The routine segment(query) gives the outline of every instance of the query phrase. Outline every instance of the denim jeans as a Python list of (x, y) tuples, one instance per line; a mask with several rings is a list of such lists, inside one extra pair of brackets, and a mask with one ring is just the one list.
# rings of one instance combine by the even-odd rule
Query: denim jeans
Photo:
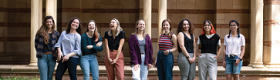
[(141, 61), (142, 61), (140, 65), (139, 63), (140, 68), (139, 66), (137, 71), (134, 70), (134, 65), (132, 65), (132, 72), (133, 72), (132, 76), (134, 80), (146, 80), (147, 79), (148, 71), (148, 66), (144, 64), (145, 58), (145, 54), (141, 54)]
[(62, 62), (62, 60), (60, 60), (58, 65), (57, 68), (56, 73), (56, 77), (55, 75), (56, 80), (62, 80), (62, 78), (66, 70), (68, 69), (69, 77), (70, 75), (70, 80), (77, 80), (76, 74), (77, 66), (79, 63), (79, 58), (75, 58), (71, 57), (67, 60), (69, 61), (66, 61)]
[(163, 51), (159, 51), (157, 57), (157, 61), (156, 63), (158, 76), (159, 80), (172, 80), (173, 76), (173, 72), (171, 71), (173, 71), (173, 67), (174, 63), (173, 53), (170, 52), (168, 55), (165, 55)]
[(80, 66), (82, 70), (84, 78), (84, 80), (89, 80), (90, 76), (90, 71), (92, 74), (92, 79), (94, 80), (98, 80), (99, 78), (99, 67), (97, 59), (95, 54), (87, 54), (89, 55), (84, 55), (80, 57)]
[(52, 80), (54, 68), (55, 68), (56, 62), (57, 61), (53, 60), (53, 56), (52, 56), (53, 54), (51, 53), (49, 54), (42, 54), (42, 58), (38, 58), (38, 62), (37, 63), (39, 71), (40, 76), (40, 80)]
[(240, 61), (240, 62), (237, 66), (233, 64), (237, 61), (235, 60), (240, 58), (239, 57), (235, 55), (236, 56), (232, 57), (224, 56), (226, 57), (226, 61), (225, 59), (226, 63), (225, 74), (240, 74), (240, 72), (242, 65), (242, 61)]

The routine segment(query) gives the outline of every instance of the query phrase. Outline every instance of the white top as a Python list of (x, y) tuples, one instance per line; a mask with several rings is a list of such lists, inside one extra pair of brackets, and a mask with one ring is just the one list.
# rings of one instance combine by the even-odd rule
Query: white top
[[(205, 36), (209, 39), (215, 34), (210, 34), (212, 35), (207, 35)], [(198, 36), (198, 39), (197, 44), (200, 44), (201, 42)], [(217, 44), (220, 45), (221, 45), (220, 38)]]
[(79, 57), (81, 54), (81, 37), (79, 33), (75, 33), (75, 34), (70, 33), (66, 34), (66, 31), (63, 31), (60, 36), (58, 41), (55, 45), (54, 47), (60, 47), (62, 51), (63, 56), (67, 55), (68, 54), (73, 52), (77, 54), (76, 55), (71, 57), (75, 58), (79, 58)]
[(239, 38), (238, 39), (238, 35), (234, 37), (230, 36), (230, 38), (228, 38), (228, 33), (224, 38), (224, 45), (226, 46), (226, 50), (225, 51), (226, 55), (229, 55), (227, 56), (232, 55), (238, 55), (236, 56), (240, 57), (241, 51), (241, 47), (244, 46), (245, 48), (245, 38), (241, 33)]

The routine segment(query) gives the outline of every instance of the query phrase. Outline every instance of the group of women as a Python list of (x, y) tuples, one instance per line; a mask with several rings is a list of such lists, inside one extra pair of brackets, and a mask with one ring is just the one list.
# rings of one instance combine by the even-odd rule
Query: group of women
[[(167, 19), (162, 21), (162, 34), (159, 35), (159, 40), (158, 44), (159, 50), (155, 62), (153, 59), (153, 48), (151, 39), (149, 35), (145, 33), (145, 24), (144, 20), (137, 20), (135, 28), (135, 32), (131, 34), (128, 42), (131, 60), (132, 76), (134, 80), (147, 80), (148, 70), (154, 66), (157, 67), (158, 76), (159, 80), (172, 80), (173, 72), (172, 72), (174, 63), (173, 52), (179, 51), (178, 60), (177, 59), (181, 74), (181, 80), (193, 80), (195, 76), (196, 65), (195, 60), (198, 55), (198, 74), (200, 80), (207, 80), (208, 76), (210, 80), (216, 80), (217, 74), (217, 58), (219, 57), (221, 50), (221, 44), (219, 35), (216, 32), (211, 21), (207, 20), (203, 23), (201, 34), (198, 38), (197, 44), (195, 43), (194, 28), (193, 24), (187, 19), (180, 21), (177, 30), (177, 37), (172, 31), (173, 26), (171, 20)], [(60, 34), (55, 30), (54, 19), (50, 16), (46, 16), (43, 24), (37, 32), (35, 40), (35, 47), (37, 52), (36, 56), (38, 59), (38, 66), (41, 80), (52, 80), (53, 73), (56, 62), (58, 62), (55, 78), (57, 80), (61, 80), (66, 70), (68, 70), (69, 74), (71, 80), (77, 80), (76, 73), (77, 66), (79, 63), (84, 76), (84, 80), (90, 80), (90, 71), (93, 80), (99, 80), (99, 68), (97, 58), (98, 57), (97, 53), (103, 50), (103, 44), (102, 39), (97, 30), (96, 24), (94, 20), (90, 20), (87, 25), (87, 31), (81, 35), (81, 21), (77, 18), (71, 19), (67, 27), (67, 29)], [(104, 39), (106, 51), (105, 62), (105, 68), (106, 66), (108, 80), (115, 80), (115, 76), (119, 80), (124, 80), (124, 65), (123, 46), (126, 38), (125, 33), (121, 27), (119, 21), (115, 18), (111, 20), (109, 27), (109, 31), (105, 32)], [(245, 50), (245, 39), (239, 30), (239, 23), (232, 19), (229, 23), (230, 32), (224, 38), (224, 44), (223, 65), (225, 69), (226, 78), (231, 79), (233, 75), (234, 80), (239, 80), (240, 71), (242, 64), (242, 60)]]

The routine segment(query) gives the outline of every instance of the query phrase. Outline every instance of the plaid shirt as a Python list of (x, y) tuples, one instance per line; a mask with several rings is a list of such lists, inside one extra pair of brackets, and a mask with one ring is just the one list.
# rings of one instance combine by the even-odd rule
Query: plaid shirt
[[(43, 45), (45, 44), (44, 41), (44, 37), (40, 35), (36, 34), (35, 39), (35, 47), (37, 52), (36, 55), (37, 58), (42, 58), (42, 54), (44, 54), (43, 51)], [(59, 33), (56, 31), (55, 30), (53, 34), (52, 32), (52, 53), (53, 55), (54, 53), (53, 58), (55, 61), (57, 57), (57, 51), (56, 53), (57, 50), (54, 46), (57, 42), (59, 38)]]

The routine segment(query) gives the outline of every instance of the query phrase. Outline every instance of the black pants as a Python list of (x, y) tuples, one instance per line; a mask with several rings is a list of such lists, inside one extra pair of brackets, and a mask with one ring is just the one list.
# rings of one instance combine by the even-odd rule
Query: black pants
[(67, 69), (68, 69), (69, 75), (71, 80), (77, 80), (76, 73), (77, 66), (79, 63), (79, 58), (72, 58), (70, 57), (68, 61), (60, 62), (63, 60), (60, 60), (58, 66), (57, 67), (55, 79), (58, 80), (62, 80), (62, 78), (66, 70)]

